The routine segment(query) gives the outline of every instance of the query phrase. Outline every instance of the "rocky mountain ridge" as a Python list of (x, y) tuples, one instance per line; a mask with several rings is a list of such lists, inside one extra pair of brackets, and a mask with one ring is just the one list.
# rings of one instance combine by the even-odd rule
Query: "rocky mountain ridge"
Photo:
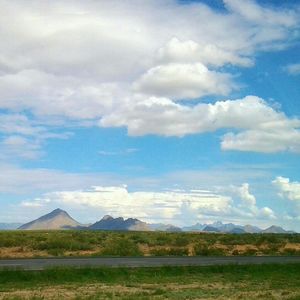
[(125, 219), (121, 217), (114, 218), (109, 215), (104, 216), (103, 218), (91, 225), (82, 225), (71, 217), (66, 211), (59, 209), (55, 209), (55, 210), (37, 219), (23, 225), (17, 228), (23, 230), (44, 230), (67, 229), (101, 230), (134, 231), (161, 231), (176, 232), (180, 231), (189, 232), (206, 232), (233, 233), (237, 234), (248, 233), (293, 233), (292, 231), (288, 231), (278, 226), (273, 225), (265, 229), (262, 229), (256, 226), (250, 225), (238, 225), (231, 223), (223, 223), (219, 221), (213, 223), (207, 224), (196, 223), (195, 225), (182, 227), (175, 226), (171, 224), (149, 224), (138, 219), (132, 218)]

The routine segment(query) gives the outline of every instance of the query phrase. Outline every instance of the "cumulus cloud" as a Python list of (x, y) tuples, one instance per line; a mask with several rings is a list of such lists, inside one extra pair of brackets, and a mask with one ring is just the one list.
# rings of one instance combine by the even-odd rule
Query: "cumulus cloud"
[(222, 139), (221, 146), (223, 150), (229, 150), (250, 151), (267, 153), (284, 152), (284, 151), (289, 152), (300, 153), (300, 133), (299, 129), (291, 128), (288, 126), (285, 128), (279, 128), (279, 129), (275, 127), (269, 130), (248, 130), (236, 134), (232, 133), (227, 133)]
[[(240, 67), (251, 67), (258, 51), (274, 50), (288, 45), (299, 23), (297, 11), (284, 9), (279, 11), (269, 6), (262, 7), (253, 1), (246, 0), (243, 6), (236, 0), (225, 0), (226, 11), (220, 12), (202, 3), (183, 4), (172, 0), (162, 2), (151, 0), (146, 2), (136, 1), (59, 1), (43, 2), (29, 1), (25, 2), (13, 1), (1, 1), (0, 37), (2, 42), (0, 54), (0, 109), (5, 109), (11, 114), (21, 115), (25, 111), (41, 122), (37, 125), (27, 126), (25, 130), (40, 131), (42, 126), (50, 126), (52, 119), (58, 119), (62, 127), (68, 122), (73, 121), (80, 125), (85, 124), (116, 127), (121, 126), (127, 127), (130, 135), (155, 134), (169, 136), (175, 136), (212, 131), (223, 128), (235, 129), (230, 135), (224, 136), (221, 149), (271, 152), (272, 145), (287, 143), (288, 147), (279, 146), (277, 151), (287, 151), (300, 152), (292, 140), (299, 135), (297, 120), (290, 120), (283, 114), (276, 111), (261, 100), (247, 98), (235, 101), (222, 101), (212, 104), (183, 105), (175, 101), (184, 99), (189, 100), (209, 95), (228, 95), (236, 88), (235, 75), (221, 68), (228, 64)], [(284, 142), (275, 136), (266, 147), (258, 135), (274, 135), (285, 124), (283, 131), (289, 138)], [(266, 127), (274, 121), (276, 129), (275, 133)], [(9, 131), (9, 125), (4, 130)]]
[(214, 71), (209, 71), (207, 67), (200, 63), (192, 64), (188, 64), (170, 63), (172, 64), (160, 65), (149, 70), (139, 79), (134, 84), (134, 89), (139, 92), (147, 94), (175, 99), (190, 99), (203, 97), (203, 96), (215, 94), (220, 95), (227, 95), (235, 88), (235, 84), (232, 82), (231, 75)]
[(202, 44), (198, 43), (193, 40), (184, 40), (182, 41), (175, 37), (173, 37), (166, 45), (160, 48), (157, 53), (157, 61), (162, 64), (170, 63), (174, 62), (179, 63), (197, 63), (201, 62), (206, 65), (220, 67), (226, 64), (238, 65), (245, 67), (249, 67), (253, 65), (251, 58), (229, 50), (220, 47), (215, 44), (203, 43)]
[(300, 182), (294, 181), (290, 181), (290, 179), (286, 177), (278, 176), (272, 182), (272, 183), (278, 191), (278, 195), (285, 201), (286, 211), (287, 211), (286, 216), (287, 219), (298, 221), (300, 216)]
[(66, 205), (69, 207), (84, 207), (97, 209), (99, 213), (99, 217), (106, 214), (110, 214), (114, 216), (133, 217), (137, 217), (146, 220), (160, 221), (165, 220), (173, 220), (175, 216), (180, 214), (181, 208), (184, 203), (189, 205), (190, 209), (197, 215), (204, 214), (224, 214), (230, 210), (230, 198), (209, 192), (178, 192), (174, 191), (162, 192), (146, 192), (142, 191), (136, 192), (129, 192), (126, 186), (118, 187), (103, 187), (97, 186), (88, 190), (56, 192), (47, 194), (42, 198), (38, 198), (32, 201), (26, 201), (20, 204), (26, 206), (32, 205), (38, 207), (53, 202), (57, 205)]
[(240, 196), (241, 200), (242, 200), (244, 205), (252, 207), (256, 205), (256, 200), (255, 196), (250, 193), (249, 190), (249, 185), (248, 183), (244, 183), (242, 186), (237, 189), (238, 193)]
[(287, 199), (291, 201), (295, 201), (295, 202), (299, 201), (300, 203), (300, 182), (294, 181), (295, 182), (291, 182), (289, 178), (279, 176), (274, 180), (272, 181), (273, 185), (278, 189), (279, 193), (280, 196)]
[(279, 112), (267, 104), (263, 99), (253, 96), (248, 96), (242, 99), (235, 100), (219, 101), (213, 104), (201, 103), (191, 107), (176, 103), (168, 98), (149, 97), (149, 98), (142, 97), (136, 98), (136, 103), (133, 108), (129, 101), (122, 107), (101, 119), (100, 126), (107, 127), (115, 127), (126, 126), (130, 135), (136, 136), (148, 134), (155, 134), (169, 136), (182, 136), (189, 134), (215, 131), (224, 128), (230, 129), (234, 128), (238, 130), (238, 133), (232, 132), (225, 134), (222, 139), (221, 146), (223, 150), (253, 151), (271, 153), (271, 152), (288, 151), (299, 153), (300, 149), (299, 139), (300, 135), (300, 120), (296, 118), (291, 119), (281, 112)]
[[(180, 222), (185, 224), (204, 218), (224, 218), (232, 216), (240, 218), (246, 217), (247, 218), (256, 217), (273, 218), (275, 213), (269, 208), (265, 208), (251, 212), (247, 209), (243, 209), (236, 207), (231, 197), (210, 191), (197, 189), (185, 191), (186, 190), (173, 190), (157, 192), (153, 191), (129, 191), (127, 186), (116, 186), (106, 187), (96, 186), (90, 189), (49, 193), (32, 201), (23, 201), (20, 206), (29, 207), (38, 207), (47, 206), (51, 204), (76, 208), (84, 208), (97, 210), (100, 217), (106, 214), (110, 214), (114, 216), (133, 217), (137, 217), (147, 221), (156, 222)], [(249, 197), (249, 193), (245, 196)]]
[(256, 198), (250, 191), (250, 183), (244, 183), (239, 186), (232, 185), (228, 188), (229, 187), (219, 187), (219, 190), (225, 192), (229, 193), (233, 199), (236, 199), (236, 210), (240, 211), (240, 213), (246, 216), (251, 216), (257, 219), (263, 218), (275, 219), (277, 218), (275, 212), (271, 208), (267, 207), (263, 207), (261, 208), (257, 206)]

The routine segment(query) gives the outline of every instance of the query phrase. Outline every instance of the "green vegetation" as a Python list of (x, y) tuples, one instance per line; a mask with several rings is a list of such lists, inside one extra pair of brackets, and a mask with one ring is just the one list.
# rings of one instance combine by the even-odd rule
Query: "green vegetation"
[(119, 232), (97, 231), (80, 231), (67, 230), (63, 231), (0, 231), (0, 258), (19, 257), (79, 256), (102, 256), (106, 255), (113, 256), (161, 256), (172, 255), (176, 256), (199, 255), (300, 255), (300, 234), (228, 234), (214, 233), (152, 232)]
[(81, 269), (63, 268), (50, 269), (43, 271), (34, 271), (30, 272), (5, 270), (0, 271), (0, 299), (94, 299), (286, 299), (293, 300), (300, 299), (300, 264), (289, 264), (287, 265), (236, 266), (184, 267), (137, 268), (85, 268)]

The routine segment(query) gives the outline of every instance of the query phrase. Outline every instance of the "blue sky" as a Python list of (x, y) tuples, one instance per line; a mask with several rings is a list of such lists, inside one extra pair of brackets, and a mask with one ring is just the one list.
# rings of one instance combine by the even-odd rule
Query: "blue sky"
[(300, 7), (297, 1), (240, 1), (236, 0), (212, 1), (147, 1), (142, 4), (138, 1), (125, 2), (121, 1), (73, 1), (42, 2), (1, 1), (0, 35), (3, 46), (0, 51), (0, 222), (28, 221), (57, 207), (65, 209), (82, 222), (94, 222), (107, 213), (114, 216), (137, 217), (148, 222), (159, 222), (190, 225), (196, 222), (212, 222), (218, 220), (243, 224), (256, 224), (263, 227), (275, 224), (300, 231), (300, 176), (299, 172), (300, 136), (300, 39)]

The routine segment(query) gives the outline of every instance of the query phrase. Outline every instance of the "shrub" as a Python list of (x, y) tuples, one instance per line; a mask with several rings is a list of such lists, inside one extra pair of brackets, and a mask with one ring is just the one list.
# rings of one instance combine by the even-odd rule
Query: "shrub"
[(195, 245), (194, 246), (194, 252), (196, 255), (205, 256), (222, 256), (226, 254), (224, 250), (219, 248), (213, 247), (208, 247), (207, 245), (203, 244), (197, 244)]
[(182, 234), (180, 235), (175, 237), (174, 241), (171, 243), (175, 246), (179, 246), (180, 247), (185, 246), (189, 244), (189, 238), (186, 236)]
[(154, 256), (187, 256), (188, 254), (188, 249), (186, 248), (161, 248), (159, 249), (152, 249), (150, 250), (150, 254)]
[(247, 248), (243, 253), (243, 255), (250, 255), (248, 256), (256, 255), (257, 254), (257, 250), (253, 248)]
[(196, 255), (207, 256), (209, 255), (209, 249), (207, 245), (203, 244), (197, 244), (195, 245), (194, 246), (194, 252)]
[(120, 237), (122, 238), (117, 238), (110, 240), (107, 241), (104, 247), (101, 252), (101, 254), (105, 255), (120, 256), (138, 256), (142, 255), (142, 253), (139, 248), (137, 244), (130, 240), (126, 238)]

